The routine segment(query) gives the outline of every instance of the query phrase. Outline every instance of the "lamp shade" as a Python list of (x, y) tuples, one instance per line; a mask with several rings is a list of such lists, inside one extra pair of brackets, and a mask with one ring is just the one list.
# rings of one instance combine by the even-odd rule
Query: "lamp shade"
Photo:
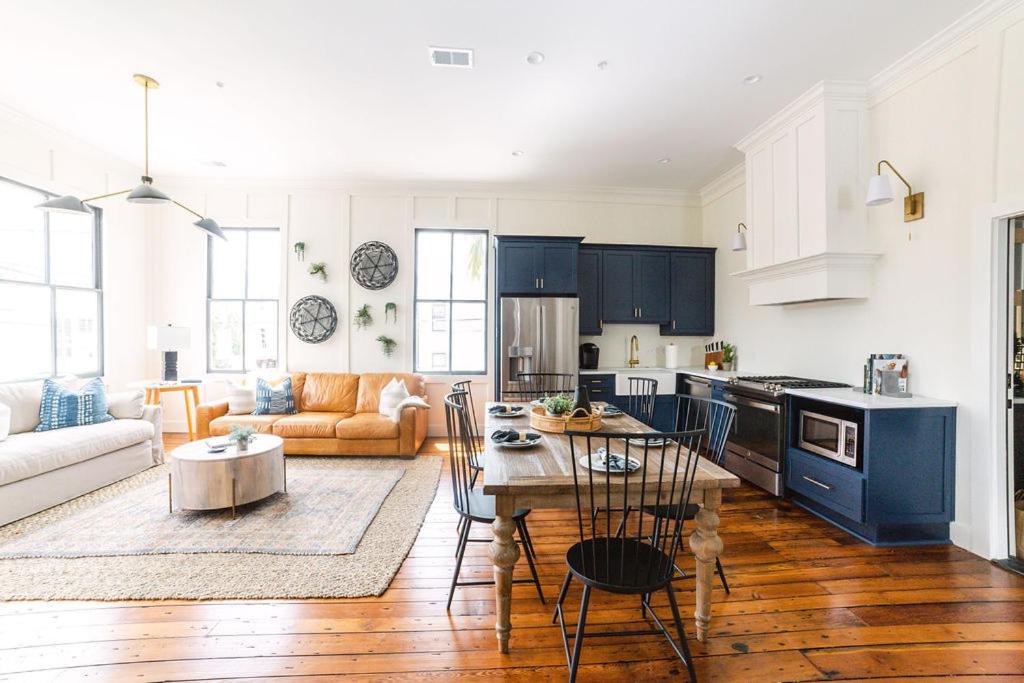
[(865, 202), (867, 206), (875, 206), (887, 203), (893, 201), (893, 194), (889, 178), (888, 176), (880, 175), (876, 175), (871, 177)]
[(81, 214), (92, 214), (91, 210), (78, 198), (70, 195), (55, 197), (39, 204), (34, 207), (44, 211), (49, 212)]
[(148, 183), (144, 182), (131, 191), (126, 200), (133, 203), (155, 204), (170, 202), (170, 197), (153, 187)]
[(745, 251), (747, 248), (746, 235), (742, 232), (738, 231), (732, 235), (732, 251)]
[(226, 237), (216, 221), (209, 217), (205, 217), (193, 223), (193, 225), (208, 234), (212, 236), (218, 237), (226, 241)]
[(150, 326), (147, 331), (147, 346), (151, 349), (162, 351), (175, 351), (188, 350), (190, 346), (190, 329), (186, 327), (177, 327), (169, 325), (165, 326)]

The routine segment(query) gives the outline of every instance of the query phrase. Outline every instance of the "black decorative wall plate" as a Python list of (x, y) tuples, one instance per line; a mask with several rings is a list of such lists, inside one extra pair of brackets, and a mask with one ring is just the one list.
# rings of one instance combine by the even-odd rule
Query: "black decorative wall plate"
[(291, 309), (289, 319), (292, 332), (302, 341), (309, 343), (322, 343), (331, 337), (336, 329), (338, 320), (336, 309), (331, 302), (320, 296), (310, 295), (302, 298), (295, 302)]
[(351, 276), (362, 287), (371, 290), (379, 290), (387, 287), (394, 281), (398, 273), (398, 259), (394, 250), (386, 244), (378, 241), (370, 241), (364, 243), (357, 248), (352, 255), (350, 263)]

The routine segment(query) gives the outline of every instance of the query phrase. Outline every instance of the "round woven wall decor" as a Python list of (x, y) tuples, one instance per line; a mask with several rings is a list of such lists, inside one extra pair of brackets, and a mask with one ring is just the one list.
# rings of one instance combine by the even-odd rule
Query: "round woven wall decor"
[(309, 295), (300, 299), (292, 306), (289, 317), (290, 327), (295, 336), (302, 341), (315, 344), (324, 342), (332, 336), (336, 329), (338, 321), (336, 309), (331, 302), (321, 296)]
[(387, 287), (394, 281), (398, 273), (398, 259), (394, 250), (386, 244), (378, 241), (368, 241), (359, 246), (352, 255), (350, 263), (351, 276), (362, 287), (371, 290), (379, 290)]

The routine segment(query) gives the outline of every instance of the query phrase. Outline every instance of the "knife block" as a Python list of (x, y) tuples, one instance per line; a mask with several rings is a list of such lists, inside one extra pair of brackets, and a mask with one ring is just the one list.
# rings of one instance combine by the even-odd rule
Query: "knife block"
[(720, 369), (723, 361), (724, 351), (715, 351), (713, 352), (706, 352), (704, 358), (704, 367), (706, 368), (712, 361), (716, 363)]

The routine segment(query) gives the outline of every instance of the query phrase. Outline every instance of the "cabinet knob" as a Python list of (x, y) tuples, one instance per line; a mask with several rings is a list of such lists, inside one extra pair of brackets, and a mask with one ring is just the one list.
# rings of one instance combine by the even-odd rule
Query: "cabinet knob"
[(676, 321), (674, 320), (672, 320), (672, 329), (675, 330), (676, 328)]
[(540, 278), (540, 288), (544, 289), (544, 279), (542, 278)]

